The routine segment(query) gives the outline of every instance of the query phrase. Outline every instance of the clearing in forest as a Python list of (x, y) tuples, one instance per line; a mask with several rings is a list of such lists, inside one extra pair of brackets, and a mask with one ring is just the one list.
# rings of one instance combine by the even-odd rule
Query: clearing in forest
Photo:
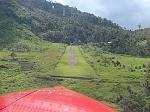
[(77, 60), (75, 53), (75, 51), (74, 47), (70, 47), (70, 49), (68, 59), (68, 65), (76, 65), (78, 63)]
[(81, 54), (78, 46), (68, 46), (66, 49), (66, 51), (60, 62), (57, 67), (55, 71), (56, 75), (60, 76), (71, 77), (80, 77), (91, 78), (95, 78), (96, 76), (96, 75), (94, 71), (88, 63), (86, 62)]

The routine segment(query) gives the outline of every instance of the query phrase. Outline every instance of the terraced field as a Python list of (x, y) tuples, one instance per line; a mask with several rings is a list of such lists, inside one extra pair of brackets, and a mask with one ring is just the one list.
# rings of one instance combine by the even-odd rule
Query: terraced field
[[(15, 52), (15, 57), (14, 59), (9, 55), (13, 52), (6, 50), (0, 51), (0, 94), (2, 94), (12, 92), (22, 91), (28, 89), (40, 88), (45, 87), (49, 87), (53, 86), (58, 85), (58, 82), (54, 80), (51, 79), (49, 80), (44, 77), (50, 76), (50, 74), (53, 74), (54, 70), (54, 69), (59, 62), (65, 50), (65, 46), (62, 44), (43, 43), (42, 46), (45, 49), (41, 50), (26, 52)], [(40, 46), (39, 49), (41, 49)]]

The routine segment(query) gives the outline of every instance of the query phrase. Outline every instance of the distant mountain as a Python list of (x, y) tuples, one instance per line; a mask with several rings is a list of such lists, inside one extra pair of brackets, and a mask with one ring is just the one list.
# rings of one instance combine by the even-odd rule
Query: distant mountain
[(63, 42), (68, 43), (77, 42), (86, 43), (90, 42), (95, 43), (105, 43), (110, 42), (114, 43), (110, 46), (109, 51), (113, 52), (118, 53), (132, 54), (131, 46), (135, 46), (135, 39), (132, 38), (134, 33), (127, 30), (121, 29), (123, 28), (111, 21), (104, 18), (93, 16), (95, 15), (83, 12), (82, 12), (74, 8), (57, 3), (49, 2), (45, 0), (0, 0), (0, 45), (4, 47), (8, 44), (13, 42), (14, 41), (18, 38), (31, 39), (36, 37), (53, 42)]

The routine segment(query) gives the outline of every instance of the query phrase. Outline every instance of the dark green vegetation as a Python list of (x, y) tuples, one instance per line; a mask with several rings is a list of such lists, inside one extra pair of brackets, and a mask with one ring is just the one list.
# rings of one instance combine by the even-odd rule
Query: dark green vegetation
[[(97, 17), (91, 14), (81, 12), (75, 8), (72, 8), (68, 6), (64, 6), (60, 4), (51, 2), (48, 2), (45, 0), (2, 0), (0, 2), (0, 32), (1, 46), (5, 47), (5, 43), (9, 43), (13, 41), (17, 37), (22, 37), (28, 33), (26, 38), (32, 37), (29, 32), (31, 32), (35, 35), (45, 40), (53, 42), (63, 42), (68, 43), (75, 42), (86, 43), (90, 42), (94, 43), (99, 46), (103, 46), (104, 50), (110, 51), (114, 53), (123, 54), (128, 54), (138, 56), (150, 56), (150, 42), (148, 37), (149, 33), (148, 29), (139, 30), (135, 31), (131, 31), (125, 30), (118, 25), (104, 18)], [(107, 42), (112, 42), (112, 44), (108, 44)]]
[[(5, 26), (3, 29), (5, 30), (4, 35), (7, 30), (13, 33), (17, 28), (15, 27), (19, 27), (19, 25), (26, 28), (33, 32), (33, 33), (46, 40), (48, 40), (56, 42), (62, 42), (63, 40), (66, 42), (72, 42), (80, 40), (82, 42), (86, 42), (91, 39), (92, 36), (94, 32), (98, 32), (96, 30), (97, 28), (101, 28), (105, 30), (110, 27), (111, 28), (120, 28), (119, 26), (106, 19), (103, 19), (87, 13), (83, 13), (79, 11), (75, 8), (72, 8), (68, 6), (64, 6), (60, 4), (56, 3), (48, 2), (45, 0), (6, 0), (1, 0), (0, 3), (0, 12), (1, 10), (0, 16), (4, 16), (1, 20), (1, 27)], [(17, 31), (14, 35), (15, 36), (19, 35)], [(7, 35), (2, 36), (7, 38)], [(9, 38), (13, 38), (15, 37), (11, 37)]]

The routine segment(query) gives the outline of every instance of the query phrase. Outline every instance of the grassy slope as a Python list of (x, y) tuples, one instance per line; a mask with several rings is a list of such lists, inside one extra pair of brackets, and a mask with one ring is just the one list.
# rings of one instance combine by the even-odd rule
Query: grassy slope
[[(130, 72), (126, 69), (127, 70), (122, 70), (114, 67), (111, 65), (105, 67), (100, 64), (102, 64), (101, 62), (97, 63), (98, 58), (99, 59), (101, 60), (103, 58), (99, 56), (95, 56), (95, 55), (95, 51), (89, 48), (85, 49), (83, 49), (80, 51), (84, 50), (84, 52), (83, 56), (85, 56), (90, 65), (94, 68), (98, 76), (99, 74), (100, 81), (99, 80), (88, 80), (90, 81), (82, 80), (65, 80), (63, 83), (63, 85), (72, 89), (78, 91), (82, 93), (98, 100), (103, 100), (112, 103), (116, 103), (117, 99), (121, 96), (125, 96), (129, 94), (128, 93), (127, 88), (130, 86), (132, 90), (137, 91), (141, 91), (140, 83), (134, 83), (134, 81), (139, 81), (140, 78), (143, 78), (144, 74), (144, 72), (140, 70), (133, 72), (135, 73)], [(146, 63), (150, 60), (149, 59), (143, 58), (137, 58), (128, 56), (124, 56), (111, 54), (107, 54), (103, 53), (104, 57), (111, 57), (111, 56), (115, 57), (116, 60), (118, 60), (127, 65), (133, 64), (134, 65), (141, 65)], [(105, 82), (100, 82), (102, 81), (104, 81), (105, 79)], [(98, 53), (96, 53), (96, 54), (100, 54)]]
[(79, 50), (79, 47), (75, 46), (74, 45), (76, 57), (78, 62), (77, 65), (68, 65), (68, 62), (67, 64), (70, 48), (70, 46), (68, 46), (64, 55), (62, 58), (60, 63), (59, 63), (57, 68), (56, 69), (56, 73), (57, 75), (68, 76), (72, 76), (76, 77), (74, 76), (81, 77), (89, 77), (87, 78), (91, 77), (95, 77), (95, 73), (93, 69), (88, 65), (82, 56)]
[[(13, 59), (9, 56), (11, 52), (11, 51), (6, 50), (0, 51), (0, 65), (2, 65), (6, 67), (7, 68), (0, 67), (0, 85), (1, 89), (0, 90), (0, 94), (4, 94), (4, 93), (20, 91), (27, 89), (44, 87), (48, 87), (57, 85), (59, 82), (51, 80), (47, 80), (47, 79), (43, 77), (50, 76), (45, 74), (50, 73), (48, 74), (53, 73), (54, 68), (57, 64), (59, 61), (59, 60), (65, 49), (64, 45), (60, 44), (54, 44), (43, 42), (38, 42), (43, 46), (37, 46), (37, 44), (30, 43), (30, 45), (38, 47), (35, 49), (40, 49), (44, 48), (45, 50), (40, 51), (22, 52), (15, 52), (17, 55), (16, 60), (11, 60)], [(20, 60), (26, 60), (30, 63), (35, 62), (35, 63), (34, 67), (30, 70), (26, 71), (24, 71), (21, 69), (21, 65), (19, 63)], [(39, 78), (39, 76), (42, 77), (44, 78)]]
[(132, 81), (130, 82), (135, 81), (139, 81), (143, 78), (144, 74), (145, 74), (144, 69), (136, 69), (135, 73), (128, 70), (129, 68), (127, 67), (132, 66), (133, 66), (134, 70), (136, 66), (141, 66), (142, 68), (143, 64), (145, 64), (149, 61), (148, 57), (147, 59), (141, 58), (137, 58), (125, 56), (122, 56), (110, 54), (105, 55), (104, 53), (105, 58), (106, 57), (112, 57), (110, 56), (116, 57), (115, 60), (118, 60), (126, 66), (126, 68), (124, 69), (117, 67), (112, 66), (114, 65), (109, 65), (105, 67), (106, 66), (101, 66), (100, 63), (96, 62), (95, 63), (95, 68), (97, 72), (100, 76), (101, 79), (113, 81), (123, 82)]
[[(123, 55), (119, 55), (108, 53), (104, 53), (101, 51), (97, 51), (95, 50), (91, 47), (88, 48), (84, 47), (83, 49), (84, 55), (87, 60), (96, 71), (96, 72), (102, 80), (113, 81), (121, 82), (140, 81), (144, 76), (146, 68), (143, 68), (143, 65), (146, 65), (150, 60), (149, 58), (141, 58), (129, 56)], [(109, 59), (112, 58), (112, 61), (119, 61), (123, 67), (124, 65), (125, 67), (125, 68), (117, 66), (118, 67), (114, 67), (114, 66), (111, 62), (107, 63), (104, 62), (104, 60), (108, 60)], [(136, 71), (131, 71), (129, 70), (130, 68), (134, 70)], [(140, 69), (138, 68), (141, 67)]]

